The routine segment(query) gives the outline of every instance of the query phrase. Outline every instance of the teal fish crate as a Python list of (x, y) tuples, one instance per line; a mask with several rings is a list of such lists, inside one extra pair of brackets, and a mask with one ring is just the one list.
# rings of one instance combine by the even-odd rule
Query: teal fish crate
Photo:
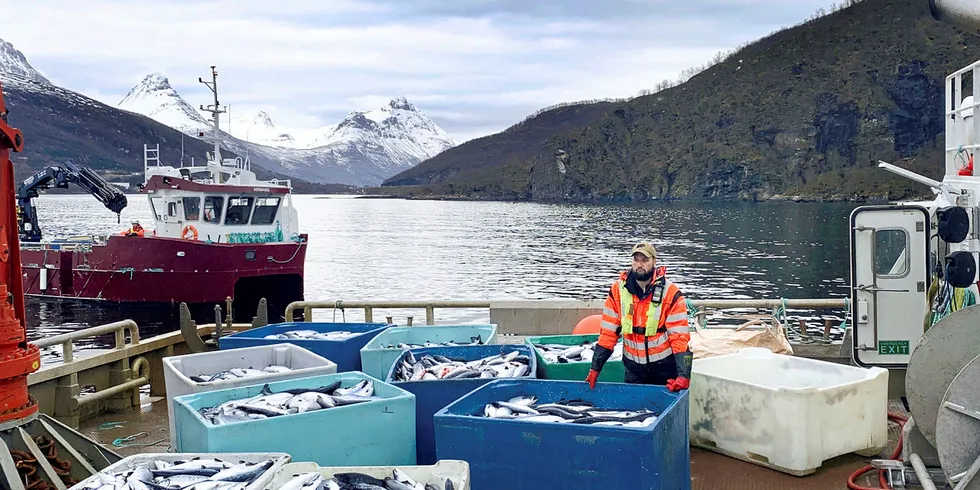
[(473, 390), (487, 383), (502, 378), (479, 378), (408, 381), (394, 381), (397, 365), (411, 353), (417, 360), (426, 355), (440, 355), (454, 360), (471, 361), (495, 355), (516, 352), (527, 359), (529, 368), (523, 379), (536, 377), (536, 360), (528, 345), (507, 345), (440, 347), (418, 348), (404, 351), (390, 368), (385, 378), (386, 382), (416, 395), (416, 418), (417, 464), (433, 464), (437, 461), (433, 427), (433, 415), (451, 403)]
[[(401, 355), (404, 349), (396, 347), (399, 343), (412, 344), (439, 343), (450, 341), (454, 341), (458, 343), (469, 343), (473, 337), (479, 336), (484, 344), (495, 344), (497, 337), (497, 324), (475, 324), (471, 325), (406, 326), (391, 327), (376, 336), (360, 349), (361, 371), (379, 379), (384, 379), (394, 361)], [(386, 346), (395, 345), (393, 349)]]
[[(337, 372), (361, 371), (360, 349), (372, 339), (386, 329), (395, 325), (384, 323), (330, 323), (308, 322), (289, 322), (269, 325), (239, 332), (218, 338), (219, 350), (287, 343), (302, 347), (337, 364)], [(279, 334), (294, 330), (311, 330), (322, 333), (347, 331), (360, 334), (344, 340), (305, 339), (265, 339), (267, 335)]]
[(200, 414), (200, 410), (232, 400), (249, 398), (259, 394), (264, 385), (255, 385), (174, 397), (176, 436), (173, 442), (177, 452), (284, 452), (291, 455), (293, 461), (312, 462), (322, 465), (360, 466), (416, 465), (415, 408), (415, 395), (405, 390), (380, 381), (358, 372), (347, 372), (267, 383), (272, 392), (301, 388), (315, 389), (341, 380), (343, 387), (349, 387), (365, 379), (374, 382), (374, 394), (382, 399), (331, 408), (218, 425), (214, 425)]
[[(689, 490), (691, 486), (687, 391), (672, 393), (663, 386), (616, 383), (599, 383), (593, 391), (584, 381), (526, 380), (497, 380), (479, 387), (436, 413), (434, 417), (435, 443), (438, 459), (458, 459), (470, 462), (471, 484), (474, 489), (494, 488), (505, 482), (509, 490), (535, 490), (545, 488), (619, 488), (635, 490)], [(648, 409), (659, 413), (658, 420), (645, 427), (606, 426), (484, 417), (486, 404), (529, 395), (537, 397), (539, 404), (564, 400), (586, 400), (598, 407), (622, 410)]]

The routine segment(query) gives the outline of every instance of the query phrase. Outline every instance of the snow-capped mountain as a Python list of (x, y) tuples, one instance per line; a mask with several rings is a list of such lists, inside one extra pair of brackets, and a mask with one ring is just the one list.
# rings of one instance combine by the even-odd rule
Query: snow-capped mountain
[(118, 108), (147, 116), (173, 128), (189, 134), (197, 134), (201, 131), (208, 131), (211, 125), (205, 117), (191, 106), (172, 88), (168, 79), (160, 73), (152, 73), (145, 76), (118, 104)]
[[(380, 108), (363, 112), (350, 112), (341, 123), (313, 129), (294, 129), (281, 127), (264, 111), (235, 117), (229, 125), (226, 119), (222, 127), (222, 142), (225, 147), (240, 154), (247, 153), (255, 163), (273, 171), (315, 182), (326, 182), (359, 185), (377, 185), (387, 178), (456, 145), (449, 135), (402, 96)], [(211, 135), (210, 122), (183, 99), (161, 74), (147, 75), (120, 103), (118, 107), (145, 115), (194, 137), (201, 131)]]
[(0, 73), (13, 76), (21, 81), (30, 81), (50, 85), (50, 81), (42, 75), (29, 64), (24, 54), (15, 48), (12, 44), (0, 39)]

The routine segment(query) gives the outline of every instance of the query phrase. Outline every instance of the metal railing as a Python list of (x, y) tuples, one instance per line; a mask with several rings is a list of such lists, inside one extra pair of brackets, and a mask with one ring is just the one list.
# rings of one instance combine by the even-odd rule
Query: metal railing
[(110, 333), (115, 333), (115, 344), (114, 349), (121, 349), (127, 346), (125, 339), (125, 331), (128, 330), (130, 334), (130, 345), (136, 345), (140, 343), (139, 326), (132, 320), (123, 320), (104, 325), (84, 329), (41, 339), (31, 342), (40, 349), (60, 344), (62, 344), (63, 362), (68, 363), (74, 361), (74, 340), (94, 337)]
[[(474, 301), (466, 300), (418, 301), (352, 301), (337, 300), (333, 301), (299, 301), (290, 303), (285, 309), (285, 318), (287, 322), (292, 321), (296, 309), (303, 308), (303, 322), (312, 322), (312, 309), (331, 309), (360, 308), (364, 309), (366, 323), (373, 322), (373, 313), (375, 308), (398, 308), (407, 309), (416, 308), (425, 309), (426, 325), (435, 325), (435, 308), (489, 308), (491, 303), (489, 300)], [(412, 324), (412, 317), (408, 317), (408, 325)]]
[[(303, 309), (303, 322), (311, 322), (313, 309), (330, 309), (359, 308), (364, 310), (365, 322), (372, 322), (374, 310), (382, 308), (397, 309), (425, 309), (426, 325), (435, 325), (435, 308), (451, 309), (456, 308), (491, 308), (491, 300), (453, 300), (431, 301), (353, 301), (335, 300), (333, 301), (299, 301), (291, 303), (285, 309), (286, 322), (293, 321), (296, 309)], [(778, 310), (788, 308), (849, 308), (849, 298), (800, 299), (696, 299), (689, 302), (699, 312), (695, 315), (703, 325), (708, 308), (719, 309), (751, 308), (758, 309), (770, 309), (774, 315)], [(412, 317), (408, 316), (408, 325), (412, 324)], [(585, 305), (588, 301), (580, 300)]]

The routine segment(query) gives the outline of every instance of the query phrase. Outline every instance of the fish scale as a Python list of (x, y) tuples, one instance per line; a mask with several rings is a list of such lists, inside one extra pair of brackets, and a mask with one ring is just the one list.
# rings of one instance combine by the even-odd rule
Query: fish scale
[[(591, 362), (594, 355), (597, 342), (593, 341), (587, 341), (575, 346), (571, 346), (562, 344), (534, 344), (533, 346), (545, 360), (554, 363)], [(612, 354), (609, 359), (611, 361), (618, 361), (622, 360), (622, 342), (618, 342), (614, 348)]]

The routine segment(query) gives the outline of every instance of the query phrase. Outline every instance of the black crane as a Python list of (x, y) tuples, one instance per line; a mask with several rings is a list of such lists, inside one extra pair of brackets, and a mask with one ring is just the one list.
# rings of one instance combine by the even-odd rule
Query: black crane
[(18, 229), (20, 242), (40, 242), (42, 234), (37, 219), (36, 210), (31, 201), (32, 198), (38, 197), (38, 190), (53, 187), (68, 188), (70, 182), (83, 187), (87, 190), (109, 209), (117, 214), (117, 221), (121, 212), (127, 205), (127, 198), (123, 192), (90, 169), (78, 166), (70, 162), (64, 164), (52, 166), (38, 172), (21, 183), (16, 192), (18, 211)]

